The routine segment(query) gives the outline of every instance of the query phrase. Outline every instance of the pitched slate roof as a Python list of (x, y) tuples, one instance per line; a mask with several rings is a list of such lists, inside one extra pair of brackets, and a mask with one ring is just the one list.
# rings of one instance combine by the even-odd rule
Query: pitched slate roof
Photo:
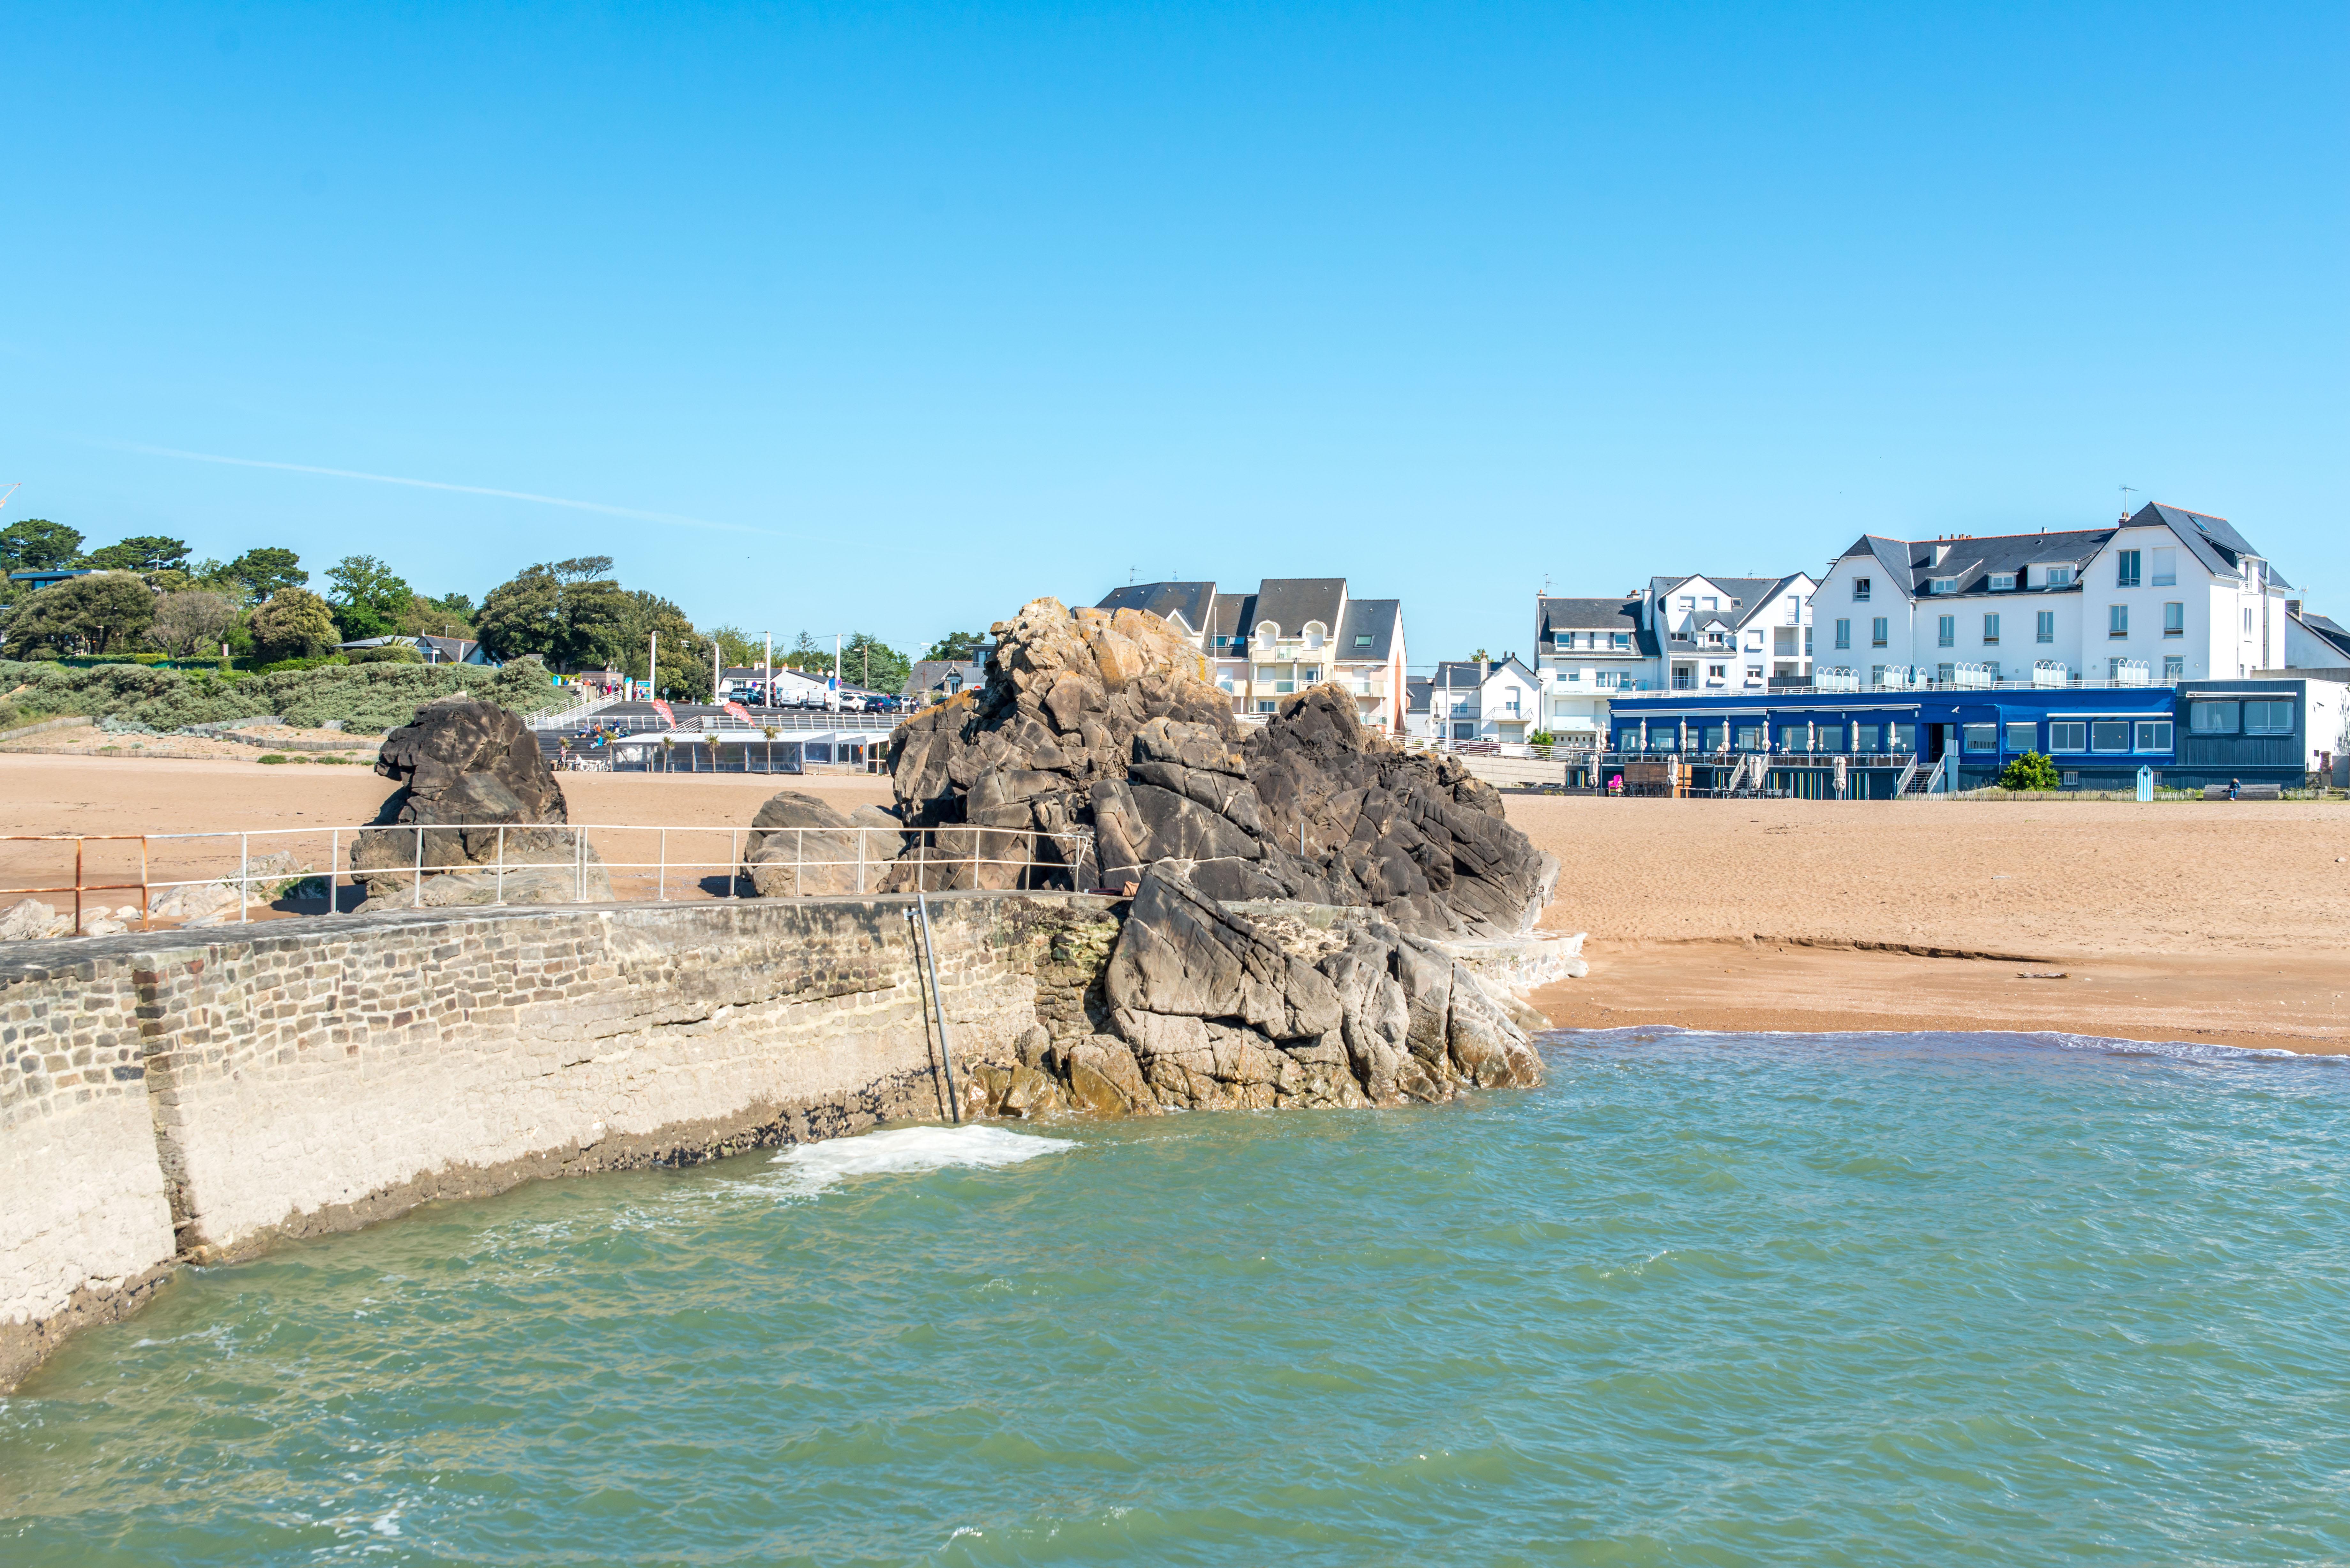
[(1523, 680), (1529, 685), (1540, 685), (1537, 677), (1513, 653), (1502, 660), (1489, 660), (1490, 670), (1481, 675), (1478, 663), (1473, 660), (1441, 661), (1438, 665), (1431, 683), (1440, 687), (1450, 685), (1455, 691), (1478, 688), (1486, 680), (1513, 667)]
[(1298, 635), (1309, 621), (1317, 621), (1333, 631), (1337, 628), (1346, 594), (1346, 578), (1314, 579), (1263, 579), (1256, 596), (1256, 602), (1247, 630), (1253, 634), (1256, 626), (1270, 620), (1284, 638)]
[(1424, 714), (1429, 711), (1433, 683), (1428, 680), (1408, 677), (1406, 682), (1406, 707), (1408, 712)]
[(1210, 625), (1205, 629), (1216, 637), (1249, 637), (1254, 622), (1253, 609), (1256, 597), (1254, 593), (1241, 594), (1221, 593), (1214, 596), (1210, 614)]
[[(2224, 519), (2151, 502), (2127, 521), (2134, 526), (2168, 525), (2210, 569), (2227, 574), (2236, 572), (2240, 559), (2247, 556), (2265, 557)], [(2270, 585), (2281, 587), (2292, 587), (2271, 564)]]
[(2304, 611), (2296, 617), (2305, 630), (2347, 655), (2350, 655), (2350, 628), (2346, 628), (2327, 617)]
[[(1888, 580), (1916, 597), (1925, 597), (1929, 578), (1957, 577), (1959, 595), (1987, 592), (1984, 577), (2040, 564), (2085, 564), (2115, 537), (2121, 526), (2165, 528), (2182, 542), (2209, 572), (2233, 576), (2242, 556), (2261, 554), (2224, 519), (2158, 504), (2149, 504), (2119, 524), (2099, 528), (1924, 541), (1902, 541), (1866, 535), (1845, 551), (1839, 560), (1867, 554), (1883, 568)], [(2270, 583), (2278, 587), (2291, 587), (2271, 563)], [(1947, 546), (1942, 563), (1936, 565), (1932, 556), (1937, 546)], [(2043, 591), (2035, 583), (2022, 592)]]
[[(1931, 578), (1956, 577), (1958, 594), (1986, 593), (1989, 573), (2020, 572), (2027, 566), (2085, 563), (2113, 537), (2114, 528), (1909, 542), (1866, 536), (1845, 552), (1845, 558), (1866, 553), (1883, 567), (1890, 584), (1916, 597), (1930, 597), (1928, 590)], [(1933, 561), (1937, 546), (1947, 546), (1941, 565)], [(2034, 582), (2025, 592), (2044, 592), (2044, 585)]]
[(1111, 610), (1131, 607), (1167, 618), (1179, 618), (1195, 635), (1206, 629), (1209, 607), (1218, 597), (1213, 582), (1187, 582), (1167, 581), (1120, 587), (1103, 597), (1096, 607)]
[(1536, 643), (1547, 646), (1556, 630), (1621, 632), (1638, 631), (1639, 598), (1635, 597), (1586, 598), (1584, 597), (1537, 597)]
[[(1347, 660), (1385, 660), (1390, 658), (1394, 635), (1399, 624), (1399, 599), (1350, 599), (1345, 623), (1335, 639), (1334, 658)], [(1357, 646), (1357, 639), (1367, 636), (1372, 639), (1368, 644)]]

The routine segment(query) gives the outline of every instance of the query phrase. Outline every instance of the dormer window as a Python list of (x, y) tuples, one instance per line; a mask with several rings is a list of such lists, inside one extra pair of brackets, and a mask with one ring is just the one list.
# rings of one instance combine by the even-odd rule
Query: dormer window
[(2074, 568), (2070, 566), (2051, 566), (2047, 570), (2046, 587), (2053, 588), (2070, 587), (2074, 580)]
[(1952, 594), (1956, 592), (1959, 580), (1953, 577), (1936, 577), (1929, 579), (1929, 594), (1937, 596)]
[(1989, 590), (1992, 592), (2005, 592), (2016, 590), (2019, 576), (2014, 573), (1992, 573), (1989, 578)]
[(1855, 602), (1865, 602), (1870, 600), (1872, 585), (1870, 577), (1856, 577), (1852, 580), (1852, 597)]

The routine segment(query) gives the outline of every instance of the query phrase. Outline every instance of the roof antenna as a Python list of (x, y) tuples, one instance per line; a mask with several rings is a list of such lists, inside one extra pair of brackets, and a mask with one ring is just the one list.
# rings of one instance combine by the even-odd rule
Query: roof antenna
[(2126, 521), (2131, 514), (2128, 497), (2137, 493), (2133, 487), (2124, 484), (2117, 487), (2123, 497), (2122, 521)]
[(1139, 566), (1129, 566), (1129, 586), (1133, 586), (1139, 579)]

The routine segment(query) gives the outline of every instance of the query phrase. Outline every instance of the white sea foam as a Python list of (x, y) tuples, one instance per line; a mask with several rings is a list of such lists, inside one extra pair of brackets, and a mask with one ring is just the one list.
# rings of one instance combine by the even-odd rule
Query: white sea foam
[(917, 1127), (892, 1129), (795, 1146), (776, 1155), (773, 1163), (788, 1168), (792, 1178), (787, 1189), (795, 1195), (814, 1196), (852, 1177), (920, 1173), (956, 1167), (1003, 1168), (1076, 1147), (1075, 1140), (1037, 1137), (984, 1124), (955, 1127)]

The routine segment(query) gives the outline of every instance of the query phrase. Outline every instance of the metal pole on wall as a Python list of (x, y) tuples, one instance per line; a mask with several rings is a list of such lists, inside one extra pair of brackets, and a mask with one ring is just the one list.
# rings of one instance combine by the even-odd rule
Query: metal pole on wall
[[(764, 632), (763, 636), (764, 647), (762, 670), (762, 701), (764, 705), (772, 706), (775, 700), (773, 680), (772, 632)], [(772, 736), (770, 736), (770, 763), (772, 763)]]
[(932, 1006), (935, 1012), (939, 1037), (940, 1055), (951, 1120), (958, 1125), (961, 1121), (959, 1097), (956, 1093), (951, 1064), (951, 1051), (935, 965), (935, 944), (928, 917), (926, 900), (918, 888), (917, 909)]
[(649, 671), (647, 684), (649, 699), (658, 696), (657, 676), (658, 632), (650, 633), (649, 643)]

